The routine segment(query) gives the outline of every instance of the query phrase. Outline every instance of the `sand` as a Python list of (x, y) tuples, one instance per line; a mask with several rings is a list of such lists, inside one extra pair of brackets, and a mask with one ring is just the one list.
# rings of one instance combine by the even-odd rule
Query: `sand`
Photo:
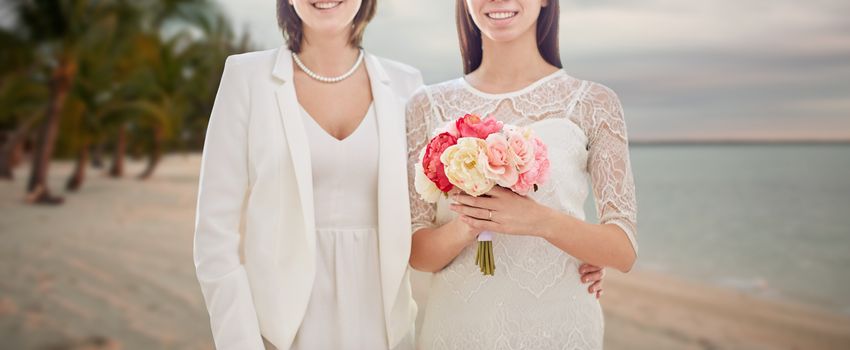
[[(0, 349), (211, 349), (212, 343), (207, 315), (194, 272), (192, 260), (192, 235), (199, 155), (168, 155), (154, 177), (144, 183), (132, 178), (110, 179), (94, 168), (80, 193), (66, 195), (65, 205), (58, 207), (40, 207), (23, 204), (23, 190), (27, 168), (19, 168), (15, 182), (0, 181)], [(639, 269), (627, 275), (609, 273), (603, 303), (606, 315), (606, 349), (850, 349), (850, 318), (790, 303), (757, 299), (735, 291), (716, 288)], [(67, 161), (52, 164), (52, 190), (59, 194), (72, 166)], [(144, 168), (141, 162), (130, 162), (127, 173), (134, 174)], [(417, 295), (424, 297), (425, 291), (417, 289)]]

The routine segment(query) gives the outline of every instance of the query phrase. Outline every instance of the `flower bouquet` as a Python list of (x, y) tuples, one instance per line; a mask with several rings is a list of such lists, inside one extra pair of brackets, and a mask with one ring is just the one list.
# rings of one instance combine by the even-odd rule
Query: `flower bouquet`
[[(490, 117), (483, 118), (472, 114), (467, 114), (439, 130), (436, 134), (420, 152), (420, 159), (415, 168), (415, 189), (422, 199), (430, 203), (436, 203), (440, 195), (447, 196), (449, 192), (456, 188), (472, 196), (482, 196), (496, 186), (507, 188), (521, 195), (526, 195), (547, 180), (549, 171), (549, 163), (546, 145), (527, 127), (519, 127), (502, 123)], [(493, 233), (485, 231), (478, 236), (478, 246), (476, 262), (484, 275), (494, 275), (495, 268), (492, 244)]]

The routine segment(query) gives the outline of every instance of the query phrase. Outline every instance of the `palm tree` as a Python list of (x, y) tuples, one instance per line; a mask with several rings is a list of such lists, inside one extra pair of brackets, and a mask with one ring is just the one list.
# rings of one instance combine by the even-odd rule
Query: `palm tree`
[[(134, 59), (132, 66), (136, 67), (135, 75), (125, 87), (128, 96), (137, 101), (131, 105), (133, 120), (119, 126), (111, 172), (113, 176), (119, 176), (123, 171), (123, 155), (130, 137), (148, 152), (148, 164), (138, 178), (146, 179), (152, 176), (168, 145), (186, 147), (187, 142), (196, 132), (188, 127), (197, 124), (197, 115), (208, 116), (225, 57), (248, 46), (247, 38), (238, 45), (234, 44), (234, 35), (229, 25), (213, 2), (204, 0), (171, 0), (165, 1), (141, 2), (145, 12), (153, 14), (142, 28), (147, 28), (134, 39)], [(163, 31), (158, 28), (179, 28), (175, 30)], [(130, 125), (135, 127), (128, 133)], [(201, 130), (207, 125), (204, 121)]]
[(4, 79), (0, 84), (0, 179), (13, 180), (13, 170), (21, 160), (22, 147), (33, 126), (41, 120), (42, 103), (46, 98), (48, 93), (44, 83), (44, 76), (34, 73), (32, 69), (19, 71), (3, 74)]
[(99, 42), (108, 31), (102, 28), (107, 14), (114, 10), (114, 4), (118, 1), (32, 0), (11, 0), (9, 6), (17, 14), (14, 34), (23, 41), (34, 43), (37, 56), (50, 70), (48, 81), (49, 97), (39, 131), (32, 162), (32, 168), (27, 187), (27, 200), (33, 203), (55, 204), (63, 202), (61, 198), (51, 195), (47, 183), (47, 176), (57, 137), (59, 125), (66, 101), (77, 76), (80, 54), (87, 52), (88, 48)]
[(175, 147), (199, 147), (226, 55), (247, 50), (248, 40), (235, 41), (232, 29), (211, 0), (7, 0), (3, 9), (15, 15), (14, 27), (6, 31), (0, 29), (0, 73), (0, 130), (15, 130), (0, 135), (0, 176), (11, 176), (12, 152), (26, 139), (31, 139), (33, 126), (38, 126), (30, 178), (27, 184), (28, 200), (34, 203), (59, 203), (62, 199), (51, 195), (47, 185), (47, 175), (56, 144), (60, 142), (63, 156), (73, 155), (78, 162), (67, 184), (68, 189), (75, 190), (83, 183), (90, 147), (110, 146), (114, 155), (110, 175), (123, 175), (123, 158), (128, 147), (139, 147), (149, 154), (148, 165), (140, 178), (151, 177), (165, 150)]
[(102, 20), (102, 28), (108, 31), (99, 42), (93, 45), (83, 54), (79, 56), (79, 73), (70, 97), (82, 107), (67, 117), (74, 119), (73, 127), (67, 128), (67, 137), (71, 138), (70, 144), (76, 151), (76, 163), (73, 172), (66, 185), (67, 189), (73, 191), (79, 189), (84, 180), (91, 146), (103, 143), (112, 125), (111, 120), (116, 119), (115, 115), (119, 115), (128, 103), (117, 93), (130, 77), (125, 61), (134, 54), (129, 43), (138, 33), (142, 16), (142, 11), (130, 2), (116, 2), (109, 13)]

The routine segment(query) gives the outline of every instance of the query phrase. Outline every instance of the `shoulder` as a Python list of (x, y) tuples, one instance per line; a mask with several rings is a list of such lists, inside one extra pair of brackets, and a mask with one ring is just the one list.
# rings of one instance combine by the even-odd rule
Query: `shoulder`
[(420, 70), (417, 69), (410, 65), (403, 63), (390, 59), (378, 56), (374, 56), (382, 65), (387, 72), (389, 74), (393, 76), (411, 78), (422, 77)]
[(592, 106), (597, 110), (604, 110), (609, 112), (622, 114), (622, 106), (619, 97), (615, 91), (607, 86), (597, 82), (585, 80), (583, 84), (585, 87), (583, 96), (581, 97), (584, 102)]
[(402, 95), (406, 98), (423, 85), (423, 78), (420, 70), (417, 69), (410, 65), (375, 55), (373, 55), (374, 57), (384, 70), (393, 85), (398, 91)]
[(615, 91), (607, 86), (597, 82), (591, 81), (581, 81), (584, 88), (583, 94), (580, 98), (579, 103), (587, 107), (581, 109), (587, 112), (582, 114), (581, 121), (582, 128), (586, 131), (591, 141), (597, 139), (601, 130), (610, 130), (624, 139), (626, 138), (626, 123), (624, 117), (623, 108), (618, 95)]
[(428, 85), (422, 85), (414, 91), (409, 101), (408, 106), (430, 107), (433, 104), (438, 104), (442, 99), (442, 97), (451, 92), (462, 88), (459, 78)]
[(437, 103), (443, 99), (442, 97), (464, 89), (462, 81), (463, 77), (428, 85), (422, 85), (416, 90), (411, 98), (411, 101), (416, 100), (429, 103)]
[(263, 72), (267, 75), (271, 70), (281, 49), (279, 48), (236, 54), (228, 56), (225, 62), (225, 69), (243, 74), (248, 74), (258, 72)]

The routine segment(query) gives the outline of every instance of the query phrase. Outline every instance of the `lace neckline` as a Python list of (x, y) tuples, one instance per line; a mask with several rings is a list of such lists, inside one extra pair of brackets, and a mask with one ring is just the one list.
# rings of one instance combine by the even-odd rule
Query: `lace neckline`
[(460, 84), (464, 86), (469, 91), (474, 94), (482, 97), (495, 99), (515, 97), (516, 96), (521, 95), (530, 91), (542, 84), (550, 80), (563, 75), (566, 76), (566, 72), (562, 69), (559, 69), (543, 77), (520, 89), (502, 93), (490, 93), (479, 90), (466, 80), (465, 76), (459, 77)]

